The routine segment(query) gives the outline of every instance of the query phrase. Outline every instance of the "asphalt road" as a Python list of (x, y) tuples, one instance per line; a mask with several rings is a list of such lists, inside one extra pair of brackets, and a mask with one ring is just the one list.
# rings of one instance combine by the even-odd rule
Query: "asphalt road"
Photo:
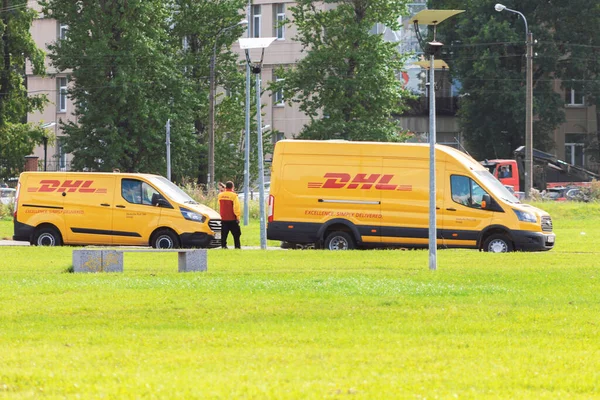
[[(29, 242), (20, 241), (6, 240), (0, 240), (0, 246), (30, 246)], [(242, 246), (242, 250), (249, 250), (260, 249), (260, 246)], [(267, 247), (267, 250), (286, 250), (279, 247)], [(229, 250), (233, 250), (231, 247)], [(215, 250), (219, 250), (221, 249), (217, 249)], [(120, 246), (115, 246), (118, 247)]]

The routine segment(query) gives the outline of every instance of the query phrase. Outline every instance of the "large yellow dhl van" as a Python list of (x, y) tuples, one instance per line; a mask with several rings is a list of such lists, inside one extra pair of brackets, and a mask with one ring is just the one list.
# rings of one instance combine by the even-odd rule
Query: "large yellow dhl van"
[[(428, 247), (429, 214), (429, 144), (415, 144), (327, 141), (283, 140), (276, 143), (273, 158), (268, 213), (267, 238), (295, 244), (313, 243), (330, 250), (381, 247)], [(550, 215), (540, 209), (521, 203), (485, 168), (469, 156), (451, 147), (436, 144), (436, 216), (438, 247), (473, 248), (493, 252), (551, 250), (555, 242)]]
[(162, 248), (192, 247), (207, 248), (220, 246), (221, 220), (217, 212), (206, 206), (199, 204), (177, 186), (162, 176), (145, 174), (123, 173), (43, 172), (24, 172), (19, 176), (14, 215), (14, 240), (27, 241), (34, 245), (141, 245)]

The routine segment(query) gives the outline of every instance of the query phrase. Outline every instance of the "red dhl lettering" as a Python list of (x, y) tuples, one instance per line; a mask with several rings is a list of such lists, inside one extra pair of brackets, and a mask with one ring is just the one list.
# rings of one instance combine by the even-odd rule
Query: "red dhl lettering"
[(94, 180), (85, 180), (87, 181), (79, 180), (66, 180), (62, 182), (58, 180), (41, 180), (39, 187), (28, 188), (28, 192), (44, 192), (48, 193), (53, 192), (61, 193), (68, 192), (93, 193), (106, 193), (108, 189), (98, 189), (90, 187), (94, 184)]
[(377, 190), (387, 190), (412, 191), (412, 185), (398, 185), (390, 183), (395, 175), (391, 174), (366, 174), (362, 173), (352, 176), (347, 173), (327, 173), (322, 177), (326, 178), (325, 182), (308, 182), (307, 187), (310, 189), (361, 189), (366, 190), (374, 188)]

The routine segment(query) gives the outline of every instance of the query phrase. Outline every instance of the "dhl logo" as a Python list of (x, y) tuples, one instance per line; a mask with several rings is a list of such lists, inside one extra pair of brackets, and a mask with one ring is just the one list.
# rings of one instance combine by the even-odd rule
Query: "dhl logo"
[(412, 191), (412, 185), (400, 185), (390, 184), (395, 175), (391, 174), (356, 174), (353, 178), (350, 174), (344, 173), (325, 173), (326, 182), (308, 182), (308, 189), (340, 189), (344, 188), (349, 189), (370, 189), (374, 187), (377, 190), (387, 190)]
[(92, 180), (66, 180), (62, 182), (58, 180), (40, 180), (40, 187), (32, 187), (28, 188), (28, 192), (43, 192), (47, 193), (54, 192), (63, 193), (68, 192), (91, 193), (107, 193), (107, 188), (100, 189), (92, 188), (94, 181)]

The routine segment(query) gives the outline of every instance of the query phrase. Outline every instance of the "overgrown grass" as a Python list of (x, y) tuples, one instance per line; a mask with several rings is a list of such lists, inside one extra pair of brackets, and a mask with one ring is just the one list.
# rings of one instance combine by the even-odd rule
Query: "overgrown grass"
[(126, 254), (124, 274), (74, 274), (64, 272), (71, 266), (72, 248), (0, 247), (0, 398), (254, 398), (291, 399), (348, 397), (365, 399), (422, 398), (580, 398), (600, 398), (600, 285), (598, 239), (599, 205), (558, 205), (551, 210), (558, 238), (556, 250), (542, 253), (489, 254), (470, 250), (446, 250), (438, 252), (438, 272), (428, 271), (428, 251), (210, 251), (208, 272), (178, 274), (175, 254)]

